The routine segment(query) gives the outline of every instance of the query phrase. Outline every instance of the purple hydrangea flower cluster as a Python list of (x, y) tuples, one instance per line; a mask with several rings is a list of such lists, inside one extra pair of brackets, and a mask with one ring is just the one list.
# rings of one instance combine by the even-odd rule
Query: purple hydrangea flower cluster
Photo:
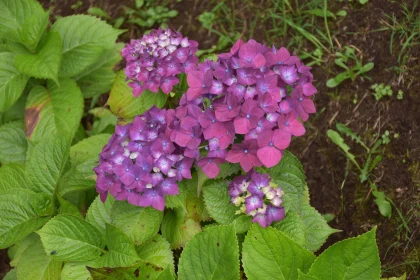
[(225, 161), (233, 163), (240, 163), (241, 167), (247, 172), (254, 167), (262, 166), (273, 167), (280, 161), (284, 150), (289, 146), (292, 136), (300, 136), (305, 133), (305, 129), (298, 118), (304, 121), (308, 120), (308, 115), (316, 111), (311, 97), (318, 91), (312, 84), (313, 78), (309, 67), (303, 65), (297, 57), (292, 55), (284, 48), (279, 49), (267, 47), (252, 40), (245, 43), (239, 39), (228, 53), (221, 54), (216, 62), (207, 61), (198, 65), (197, 69), (187, 74), (188, 89), (186, 95), (181, 101), (179, 111), (183, 112), (180, 128), (176, 130), (172, 139), (181, 146), (186, 146), (185, 139), (181, 140), (182, 135), (189, 135), (195, 139), (201, 138), (206, 141), (207, 154), (198, 152), (199, 140), (192, 147), (197, 158), (201, 155), (198, 164), (210, 178), (214, 178), (219, 172), (218, 164)]
[(285, 216), (285, 212), (284, 207), (281, 206), (283, 193), (282, 189), (271, 182), (271, 179), (268, 174), (262, 174), (253, 170), (246, 175), (238, 176), (234, 178), (229, 187), (229, 193), (231, 198), (231, 202), (240, 209), (235, 213), (240, 214), (245, 213), (253, 217), (252, 221), (258, 223), (264, 228), (271, 225), (273, 222), (282, 220)]
[(191, 169), (194, 159), (183, 157), (184, 149), (171, 141), (170, 136), (171, 131), (167, 124), (167, 119), (171, 117), (171, 110), (161, 110), (154, 107), (144, 114), (136, 117), (133, 122), (125, 125), (116, 125), (116, 131), (103, 149), (99, 156), (99, 165), (93, 169), (97, 175), (97, 181), (96, 188), (100, 195), (102, 201), (106, 200), (108, 192), (118, 200), (127, 200), (131, 204), (146, 207), (151, 206), (163, 212), (166, 195), (175, 195), (179, 193), (177, 182), (184, 178), (191, 179)]
[(198, 43), (185, 37), (179, 32), (175, 32), (169, 29), (164, 30), (163, 29), (153, 30), (148, 34), (143, 36), (142, 40), (133, 40), (123, 48), (122, 54), (127, 63), (125, 71), (128, 80), (132, 80), (128, 85), (133, 88), (133, 94), (136, 98), (145, 90), (149, 90), (156, 93), (161, 89), (165, 94), (169, 94), (174, 86), (179, 83), (178, 74), (187, 73), (195, 68), (198, 60), (195, 54), (198, 48)]

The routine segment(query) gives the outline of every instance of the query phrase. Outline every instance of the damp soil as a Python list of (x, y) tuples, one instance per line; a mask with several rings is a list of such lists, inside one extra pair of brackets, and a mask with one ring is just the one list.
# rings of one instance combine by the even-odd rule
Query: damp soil
[[(408, 279), (420, 279), (420, 220), (419, 215), (420, 191), (420, 79), (420, 46), (412, 48), (405, 64), (404, 73), (398, 73), (389, 69), (398, 66), (398, 55), (402, 42), (396, 37), (391, 55), (390, 50), (391, 31), (371, 32), (382, 27), (385, 14), (393, 14), (402, 21), (403, 13), (397, 1), (371, 0), (364, 6), (351, 2), (336, 2), (329, 9), (335, 11), (342, 9), (347, 10), (347, 16), (343, 19), (335, 22), (330, 31), (338, 46), (355, 46), (361, 51), (357, 53), (365, 63), (371, 61), (375, 63), (375, 67), (369, 74), (371, 80), (358, 78), (354, 81), (346, 81), (335, 89), (328, 89), (325, 84), (339, 69), (334, 64), (334, 56), (330, 55), (323, 65), (313, 67), (314, 83), (320, 93), (314, 98), (318, 113), (305, 124), (308, 133), (292, 142), (290, 150), (299, 158), (305, 169), (312, 204), (320, 213), (335, 215), (330, 225), (342, 232), (331, 235), (318, 254), (337, 241), (361, 234), (377, 225), (377, 241), (382, 264), (382, 277), (400, 276), (406, 271)], [(402, 219), (394, 207), (391, 218), (385, 218), (379, 213), (368, 185), (360, 183), (356, 170), (348, 165), (346, 158), (340, 151), (327, 137), (327, 129), (334, 129), (337, 122), (345, 124), (358, 134), (370, 146), (387, 130), (391, 133), (390, 143), (385, 146), (382, 161), (372, 173), (371, 177), (381, 191), (385, 192), (392, 200), (401, 213)], [(202, 49), (209, 48), (217, 43), (218, 38), (201, 27), (197, 17), (202, 13), (209, 11), (216, 5), (215, 1), (183, 0), (182, 2), (168, 1), (171, 8), (178, 10), (179, 14), (176, 18), (170, 20), (169, 26), (181, 31), (190, 38), (199, 41)], [(90, 6), (100, 6), (115, 19), (124, 13), (124, 5), (132, 7), (132, 0), (84, 0), (79, 8), (70, 8), (78, 1), (62, 0), (43, 0), (44, 8), (52, 8), (52, 21), (56, 15), (63, 16), (79, 13), (85, 13)], [(373, 96), (370, 86), (375, 83), (390, 84), (395, 92), (392, 98), (386, 97), (378, 102)], [(143, 30), (133, 25), (123, 25), (128, 31), (121, 39), (126, 42), (131, 38), (140, 38)], [(0, 279), (9, 270), (7, 250), (0, 250)], [(345, 138), (353, 153), (362, 161), (364, 151), (359, 145)], [(237, 15), (248, 21), (254, 16), (251, 11), (238, 5)], [(262, 34), (266, 26), (257, 26), (253, 36), (258, 40), (265, 40)], [(287, 45), (288, 38), (277, 38), (274, 33), (272, 40), (276, 46)], [(395, 94), (400, 89), (404, 91), (404, 100), (397, 100)], [(408, 6), (413, 5), (414, 1), (404, 1)], [(271, 1), (260, 1), (263, 6)], [(398, 139), (392, 136), (398, 132)], [(404, 226), (403, 219), (407, 225), (408, 231)], [(308, 45), (306, 49), (311, 50), (312, 46)], [(226, 1), (232, 3), (241, 1)], [(247, 37), (246, 29), (243, 35)]]

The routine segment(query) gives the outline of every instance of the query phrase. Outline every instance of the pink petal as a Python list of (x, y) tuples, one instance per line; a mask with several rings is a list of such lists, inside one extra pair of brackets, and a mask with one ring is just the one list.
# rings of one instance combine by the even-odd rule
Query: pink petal
[(266, 61), (264, 55), (260, 53), (258, 53), (252, 60), (253, 65), (258, 68), (260, 68), (264, 66)]
[(277, 149), (274, 147), (269, 146), (262, 148), (257, 151), (257, 155), (259, 159), (265, 166), (269, 168), (274, 166), (278, 164), (280, 161), (282, 157), (282, 153)]
[(295, 136), (302, 136), (306, 131), (303, 125), (298, 120), (294, 120), (289, 123), (290, 132)]
[(317, 90), (311, 83), (307, 83), (303, 85), (303, 94), (307, 96), (310, 96), (316, 93), (317, 91)]
[(302, 106), (306, 113), (315, 113), (316, 111), (316, 109), (312, 100), (308, 98), (304, 98), (302, 101)]
[(290, 144), (291, 139), (291, 135), (288, 133), (282, 130), (277, 129), (277, 130), (274, 131), (273, 134), (272, 140), (275, 147), (279, 149), (286, 149)]
[(245, 134), (249, 132), (248, 125), (249, 127), (249, 119), (243, 118), (239, 118), (239, 117), (234, 120), (235, 133), (240, 134)]

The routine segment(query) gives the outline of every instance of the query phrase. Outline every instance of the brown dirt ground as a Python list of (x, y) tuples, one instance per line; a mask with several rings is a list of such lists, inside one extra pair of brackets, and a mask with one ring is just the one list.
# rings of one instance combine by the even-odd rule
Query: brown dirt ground
[[(398, 65), (397, 56), (400, 46), (398, 39), (394, 44), (395, 52), (391, 55), (389, 50), (390, 32), (368, 32), (382, 27), (381, 22), (385, 13), (395, 13), (398, 19), (403, 16), (399, 4), (383, 0), (372, 0), (363, 7), (354, 3), (334, 3), (330, 9), (334, 11), (345, 9), (348, 14), (344, 19), (335, 23), (331, 30), (332, 36), (336, 38), (340, 45), (355, 45), (359, 50), (364, 62), (373, 61), (376, 66), (369, 74), (373, 81), (357, 78), (354, 82), (346, 81), (336, 89), (330, 90), (324, 85), (331, 76), (325, 69), (336, 71), (340, 70), (333, 65), (333, 55), (320, 67), (314, 66), (313, 71), (316, 86), (319, 90), (315, 103), (320, 113), (306, 124), (307, 132), (305, 136), (294, 140), (291, 150), (301, 161), (305, 169), (311, 196), (311, 204), (322, 213), (332, 213), (335, 217), (330, 224), (343, 232), (332, 235), (324, 245), (323, 249), (340, 240), (361, 234), (377, 225), (377, 237), (384, 277), (399, 276), (407, 272), (407, 279), (420, 279), (420, 235), (419, 231), (420, 177), (420, 83), (418, 79), (420, 72), (420, 47), (413, 48), (406, 64), (407, 71), (400, 76), (388, 68)], [(374, 133), (381, 135), (386, 130), (400, 135), (397, 139), (392, 138), (390, 143), (385, 147), (383, 155), (384, 159), (374, 171), (372, 177), (380, 189), (390, 197), (401, 212), (408, 224), (409, 232), (405, 230), (395, 208), (390, 220), (381, 216), (370, 194), (368, 185), (359, 183), (358, 175), (352, 169), (345, 181), (346, 158), (328, 138), (326, 134), (328, 129), (334, 129), (336, 122), (344, 123), (360, 135), (366, 143), (371, 144), (376, 140)], [(180, 3), (170, 0), (170, 6), (178, 10), (180, 14), (169, 22), (170, 26), (179, 30), (191, 38), (200, 42), (201, 48), (207, 48), (217, 43), (217, 37), (202, 28), (197, 18), (202, 12), (211, 10), (214, 5), (209, 1), (184, 0)], [(71, 5), (78, 1), (70, 0), (42, 1), (46, 8), (54, 7), (53, 15), (67, 15), (85, 12), (90, 5), (99, 6), (106, 10), (115, 18), (123, 13), (123, 5), (132, 5), (132, 0), (105, 0), (101, 1), (83, 0), (83, 6), (75, 10), (70, 9)], [(374, 83), (383, 83), (391, 85), (395, 93), (399, 89), (404, 90), (404, 99), (400, 101), (396, 99), (395, 94), (392, 98), (386, 97), (378, 103), (373, 97), (369, 88)], [(0, 252), (0, 278), (9, 269), (6, 251)], [(133, 26), (122, 26), (130, 30), (123, 39), (140, 37), (143, 31)], [(237, 16), (246, 19), (252, 18), (252, 12), (237, 4)], [(354, 155), (362, 155), (363, 151), (358, 145), (345, 138)], [(256, 39), (263, 40), (264, 26), (258, 26), (254, 32)], [(287, 38), (277, 38), (273, 36), (272, 40), (276, 47), (286, 43)], [(353, 104), (353, 99), (356, 94), (358, 101), (357, 105)], [(348, 34), (348, 32), (360, 32), (356, 35)], [(403, 1), (410, 5), (415, 1)], [(262, 6), (270, 1), (261, 1)]]

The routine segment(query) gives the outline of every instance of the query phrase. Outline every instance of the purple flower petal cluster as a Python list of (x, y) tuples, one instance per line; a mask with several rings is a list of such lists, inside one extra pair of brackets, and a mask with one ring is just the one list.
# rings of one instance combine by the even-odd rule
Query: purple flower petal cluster
[(179, 191), (177, 183), (184, 178), (191, 179), (191, 169), (194, 159), (183, 157), (184, 149), (170, 140), (171, 129), (169, 129), (167, 120), (171, 118), (172, 110), (162, 110), (154, 107), (144, 114), (136, 117), (134, 121), (125, 125), (117, 125), (116, 130), (108, 143), (103, 149), (99, 156), (99, 165), (93, 169), (97, 175), (97, 181), (96, 188), (100, 195), (102, 201), (106, 200), (108, 192), (118, 200), (126, 200), (131, 204), (144, 207), (150, 206), (163, 211), (165, 204), (165, 195), (177, 195)]
[(179, 32), (175, 32), (169, 29), (164, 30), (163, 29), (153, 30), (148, 34), (144, 35), (141, 40), (133, 40), (123, 48), (122, 54), (127, 63), (125, 71), (128, 80), (132, 80), (128, 85), (133, 88), (133, 94), (136, 98), (145, 90), (149, 90), (156, 93), (161, 89), (165, 94), (169, 94), (174, 86), (180, 83), (177, 74), (186, 73), (195, 68), (198, 60), (195, 54), (198, 48), (198, 43), (185, 37)]
[[(281, 160), (284, 150), (289, 146), (292, 136), (302, 136), (306, 130), (299, 119), (306, 121), (310, 113), (315, 113), (315, 107), (311, 98), (317, 91), (312, 84), (313, 78), (309, 67), (303, 65), (297, 57), (292, 55), (284, 48), (279, 49), (267, 47), (252, 40), (245, 43), (239, 39), (228, 53), (220, 54), (217, 62), (207, 61), (198, 65), (197, 69), (187, 73), (187, 80), (189, 87), (177, 110), (180, 124), (175, 130), (173, 140), (181, 146), (189, 148), (187, 156), (200, 157), (198, 164), (211, 179), (218, 175), (219, 169), (216, 165), (222, 162), (240, 163), (241, 167), (248, 172), (254, 167), (262, 166), (273, 167)], [(198, 152), (199, 142), (199, 137), (205, 145), (207, 152)], [(187, 145), (187, 141), (190, 136), (195, 139)]]
[(240, 209), (235, 214), (240, 214), (245, 213), (253, 217), (253, 222), (258, 223), (264, 228), (271, 225), (273, 222), (282, 220), (285, 216), (284, 208), (281, 206), (282, 202), (282, 197), (284, 194), (281, 188), (274, 185), (271, 181), (271, 179), (268, 174), (262, 174), (253, 170), (246, 175), (238, 176), (234, 178), (229, 187), (229, 193), (231, 198), (231, 202)]

